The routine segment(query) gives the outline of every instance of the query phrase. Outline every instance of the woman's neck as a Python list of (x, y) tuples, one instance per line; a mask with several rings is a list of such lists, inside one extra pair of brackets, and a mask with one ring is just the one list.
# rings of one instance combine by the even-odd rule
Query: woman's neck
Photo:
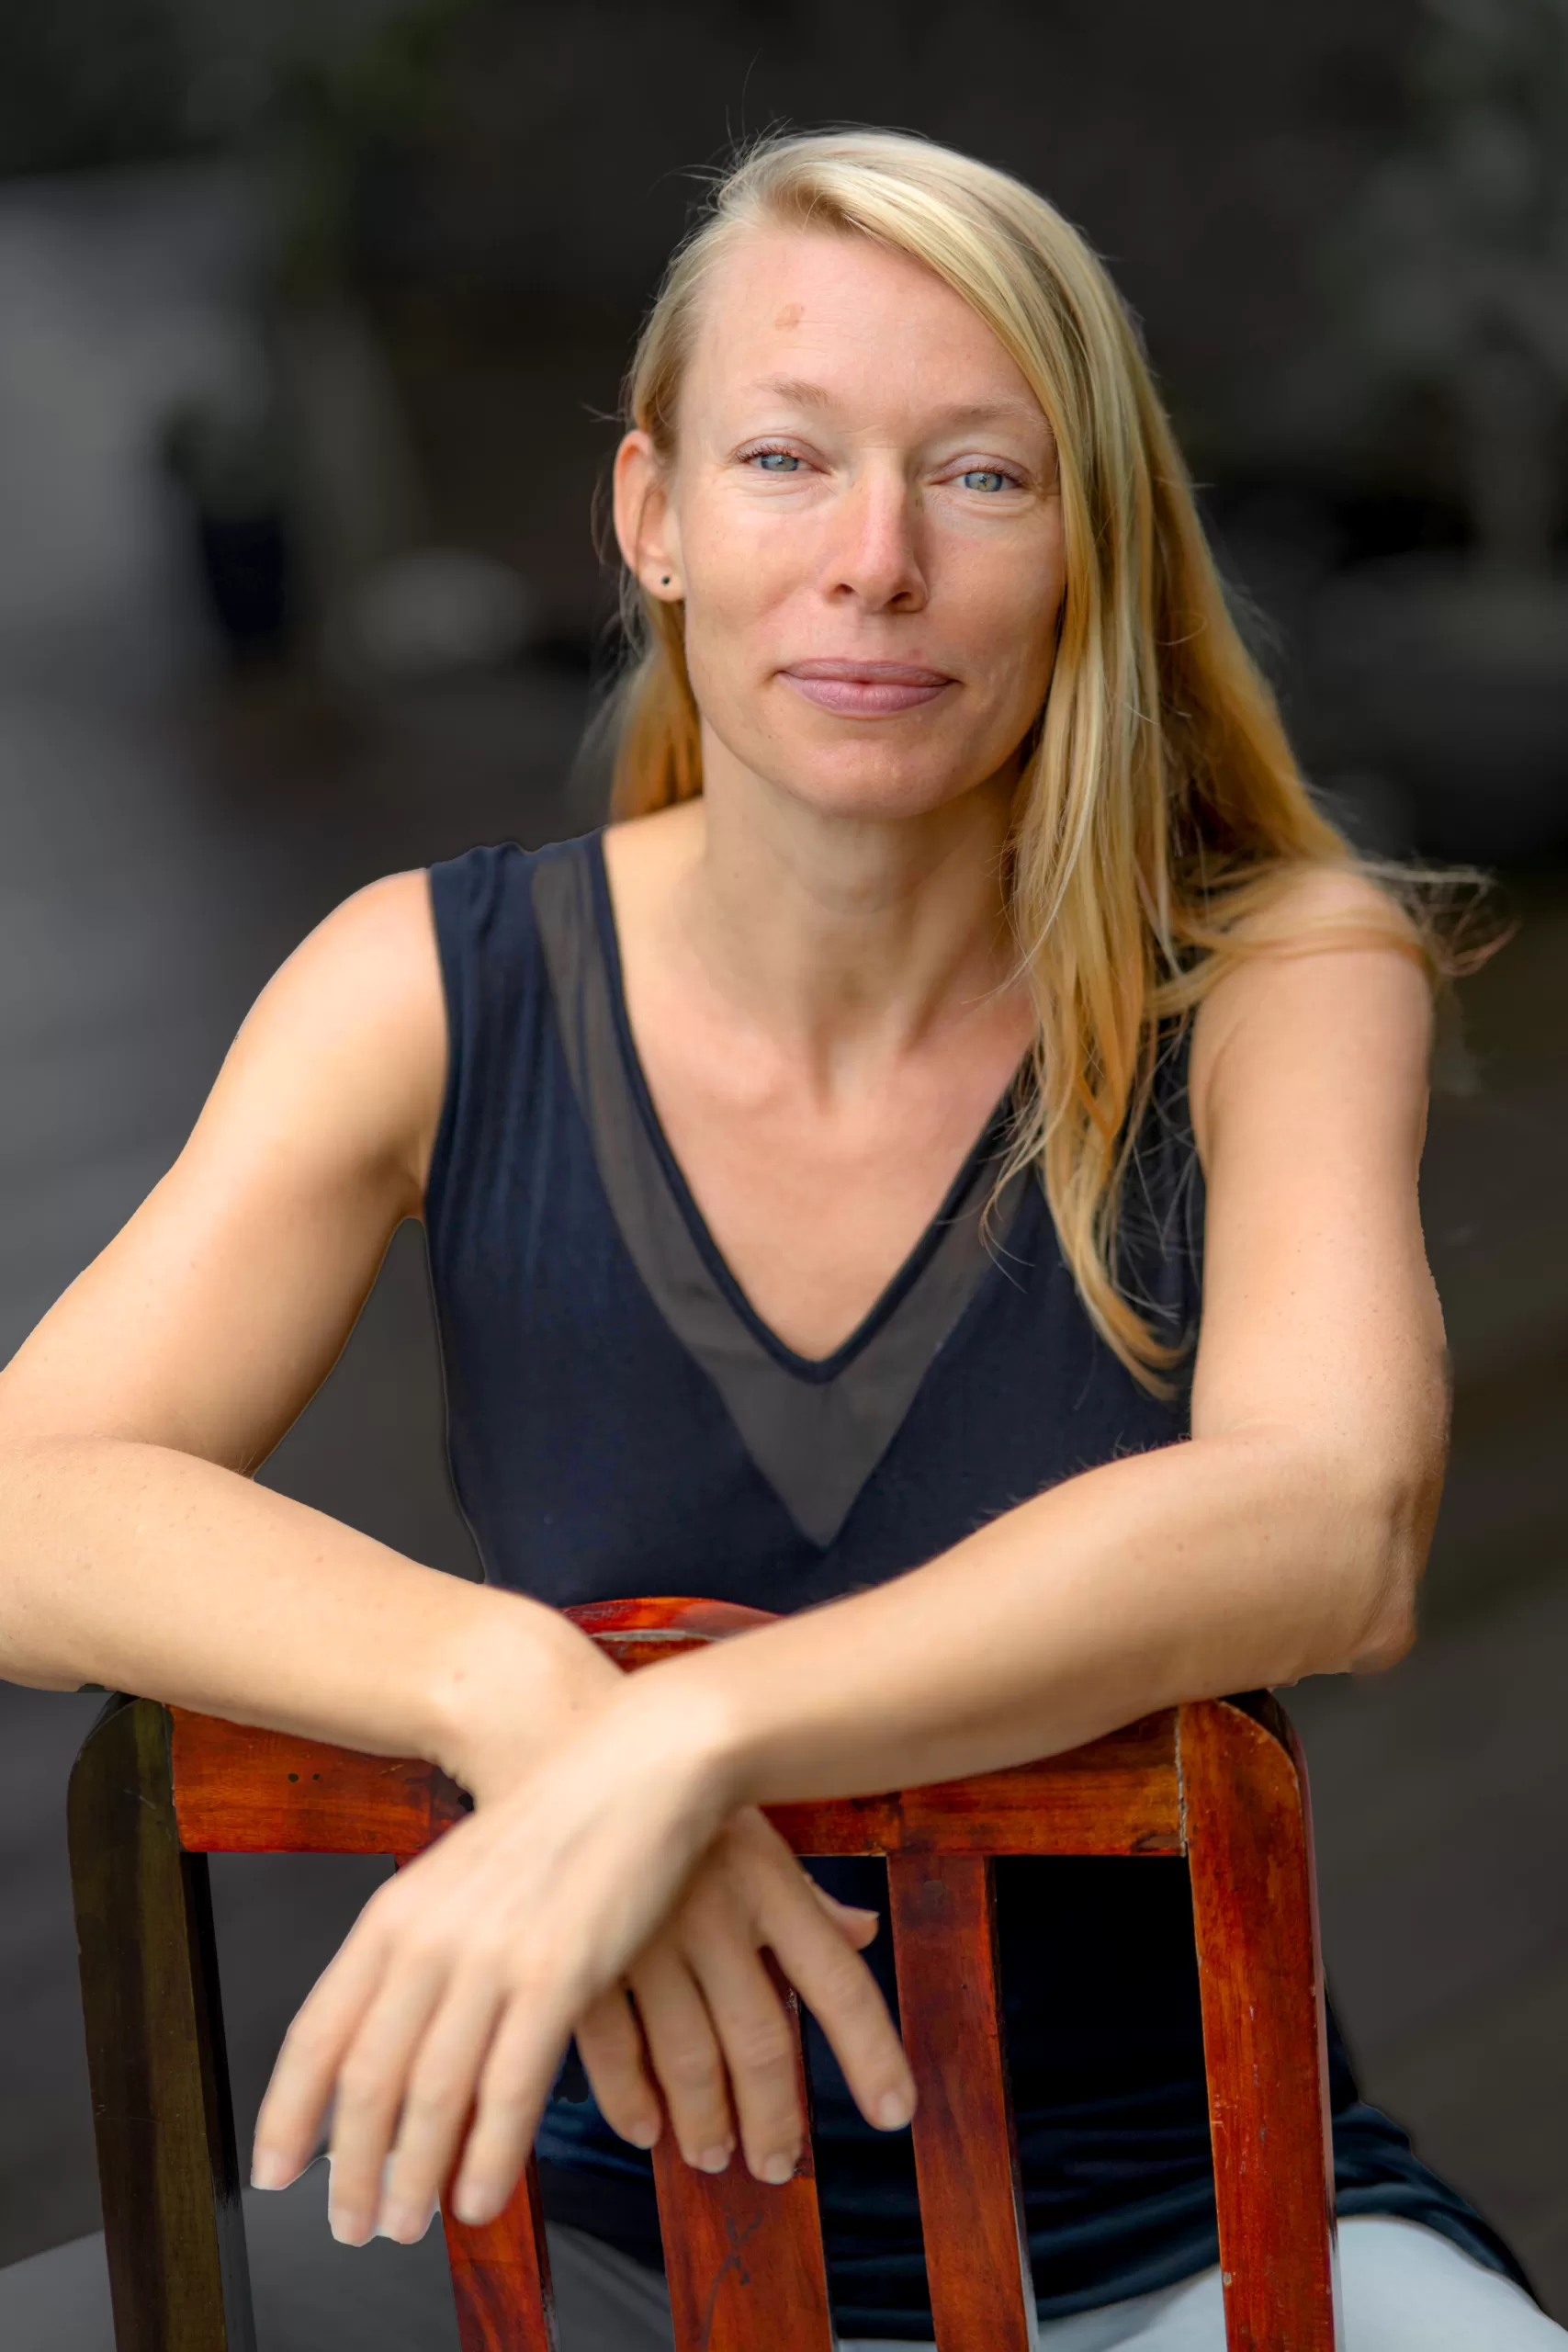
[(1021, 993), (1010, 987), (1016, 966), (1004, 899), (1003, 861), (1011, 796), (1011, 777), (999, 777), (936, 809), (898, 820), (847, 818), (816, 809), (745, 772), (732, 775), (721, 753), (710, 762), (708, 792), (665, 820), (662, 911), (667, 951), (694, 959), (707, 986), (807, 1070), (813, 1087), (829, 1092), (871, 1066), (897, 1060), (942, 1030), (989, 1014), (1018, 1024), (1021, 1053), (1031, 1024)]

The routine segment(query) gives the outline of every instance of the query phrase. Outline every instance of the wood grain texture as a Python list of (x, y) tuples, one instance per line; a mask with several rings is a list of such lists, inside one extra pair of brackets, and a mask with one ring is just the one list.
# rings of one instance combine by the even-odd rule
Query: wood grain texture
[(797, 1854), (829, 1855), (910, 1852), (1045, 1855), (1162, 1855), (1181, 1851), (1180, 1809), (1175, 1761), (1175, 1711), (1168, 1709), (1076, 1751), (1038, 1763), (888, 1795), (773, 1806), (768, 1815)]
[[(677, 2352), (831, 2352), (834, 2345), (810, 2139), (793, 2179), (777, 2188), (754, 2180), (737, 2153), (724, 2175), (710, 2176), (685, 2165), (668, 2122), (652, 2154)], [(796, 1998), (774, 1973), (794, 2023), (801, 2099), (809, 2115), (809, 2090), (801, 2052)]]
[(977, 1855), (900, 1853), (888, 1860), (889, 1894), (903, 2038), (919, 2091), (913, 2136), (929, 2286), (938, 2352), (1035, 2352), (1034, 2304), (1008, 2079), (998, 1973), (991, 1861)]
[(77, 1927), (82, 1991), (117, 2352), (254, 2352), (254, 2333), (206, 1860), (181, 1851), (175, 1825), (168, 1717), (153, 1702), (111, 1699), (85, 1739), (72, 1775), (68, 1801), (68, 1842)]
[(776, 1613), (734, 1603), (682, 1596), (637, 1598), (577, 1605), (563, 1612), (575, 1623), (602, 1642), (613, 1637), (643, 1635), (660, 1640), (712, 1641), (777, 1622)]
[(189, 1852), (329, 1851), (380, 1854), (417, 1852), (468, 1808), (461, 1791), (433, 1765), (419, 1760), (381, 1758), (177, 1709), (170, 1708), (175, 1798), (180, 1841)]
[(1229, 2352), (1333, 2352), (1336, 2342), (1333, 2181), (1322, 1981), (1304, 1770), (1279, 1709), (1270, 1722), (1224, 1702), (1203, 1702), (1180, 1709), (1179, 1755), (1193, 1896)]
[(450, 2212), (452, 2183), (449, 2179), (441, 2209), (452, 2282), (461, 2352), (558, 2352), (544, 2219), (540, 2205), (536, 2166), (531, 2155), (506, 2209), (490, 2223), (472, 2227), (459, 2222)]
[[(1166, 1711), (1070, 1755), (963, 1781), (886, 1795), (772, 1807), (770, 1817), (797, 1853), (824, 1856), (916, 1851), (1034, 1854), (1169, 1854), (1181, 1850), (1173, 1711)], [(467, 1809), (460, 1791), (429, 1763), (374, 1757), (175, 1710), (173, 1713), (176, 1808), (181, 1841), (190, 1852), (315, 1851), (411, 1854), (421, 1849)], [(678, 1653), (651, 1644), (636, 1651), (633, 1668)], [(606, 1636), (604, 1645), (618, 1654), (620, 1636)]]

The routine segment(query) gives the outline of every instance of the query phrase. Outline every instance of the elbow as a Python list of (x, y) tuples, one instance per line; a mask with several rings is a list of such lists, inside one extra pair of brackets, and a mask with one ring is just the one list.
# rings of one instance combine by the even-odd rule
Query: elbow
[(1340, 1670), (1364, 1674), (1382, 1672), (1398, 1664), (1413, 1647), (1416, 1633), (1416, 1594), (1417, 1572), (1389, 1579), (1387, 1589), (1380, 1594), (1373, 1608), (1369, 1611), (1359, 1635)]
[(1332, 1671), (1371, 1673), (1388, 1670), (1410, 1652), (1416, 1635), (1416, 1598), (1436, 1519), (1442, 1481), (1440, 1462), (1384, 1462), (1352, 1477), (1341, 1490), (1348, 1506), (1346, 1540), (1338, 1550), (1346, 1572), (1335, 1617)]

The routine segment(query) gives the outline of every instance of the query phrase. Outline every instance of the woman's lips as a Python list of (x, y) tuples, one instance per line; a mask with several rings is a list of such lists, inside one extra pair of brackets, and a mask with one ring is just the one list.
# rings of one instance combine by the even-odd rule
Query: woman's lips
[(949, 675), (922, 667), (887, 662), (842, 661), (811, 661), (790, 665), (779, 673), (798, 692), (819, 706), (840, 715), (874, 718), (897, 715), (932, 701), (954, 682)]

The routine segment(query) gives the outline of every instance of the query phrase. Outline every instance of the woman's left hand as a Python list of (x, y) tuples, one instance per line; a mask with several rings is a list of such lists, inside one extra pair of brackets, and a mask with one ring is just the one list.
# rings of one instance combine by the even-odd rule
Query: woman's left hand
[(602, 2112), (619, 2134), (639, 2146), (650, 2146), (661, 2132), (660, 2092), (682, 2154), (691, 2165), (714, 2173), (727, 2169), (739, 2134), (744, 2161), (756, 2178), (780, 2184), (796, 2170), (807, 2131), (795, 2028), (761, 1955), (770, 1950), (782, 1973), (822, 2026), (862, 2112), (879, 2129), (895, 2129), (908, 2121), (916, 2097), (908, 2065), (881, 1993), (859, 1954), (876, 1934), (877, 1915), (844, 1906), (816, 1884), (761, 1813), (746, 1807), (729, 1820), (673, 1917), (639, 1954), (624, 1985), (603, 1996), (576, 2024), (577, 2048)]

